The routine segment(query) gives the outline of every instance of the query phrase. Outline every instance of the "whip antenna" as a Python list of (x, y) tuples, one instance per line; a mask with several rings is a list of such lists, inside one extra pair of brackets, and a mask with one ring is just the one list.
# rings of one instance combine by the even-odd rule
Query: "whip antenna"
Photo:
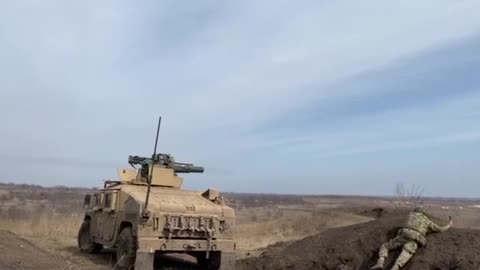
[(161, 124), (161, 115), (158, 120), (158, 123), (156, 135), (155, 144), (153, 152), (151, 164), (149, 164), (149, 175), (147, 180), (148, 182), (147, 192), (146, 196), (145, 203), (142, 215), (143, 218), (148, 219), (149, 215), (148, 206), (151, 188), (152, 178), (154, 165), (157, 160), (156, 154), (157, 150), (158, 141), (160, 128)]

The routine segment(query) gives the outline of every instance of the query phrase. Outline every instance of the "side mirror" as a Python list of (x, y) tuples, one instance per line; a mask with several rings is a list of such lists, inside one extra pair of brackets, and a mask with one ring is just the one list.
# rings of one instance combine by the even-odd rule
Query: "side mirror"
[(87, 194), (86, 196), (85, 194), (84, 200), (83, 207), (85, 210), (90, 208), (91, 202), (91, 197), (93, 197), (89, 194)]

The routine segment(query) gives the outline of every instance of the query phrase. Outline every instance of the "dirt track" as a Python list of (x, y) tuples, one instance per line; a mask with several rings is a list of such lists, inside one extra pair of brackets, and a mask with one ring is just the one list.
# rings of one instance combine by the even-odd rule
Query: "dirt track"
[[(104, 250), (102, 254), (90, 255), (80, 253), (75, 247), (70, 258), (72, 261), (68, 261), (42, 249), (31, 242), (9, 231), (0, 230), (0, 270), (92, 270), (103, 270), (112, 268), (109, 264), (110, 256), (113, 250)], [(155, 270), (186, 270), (199, 269), (194, 260), (189, 260), (182, 257), (168, 256), (161, 256), (155, 259)]]
[(41, 249), (32, 243), (8, 231), (0, 230), (0, 269), (17, 270), (31, 270), (63, 269), (66, 265), (62, 260), (47, 252)]
[[(398, 224), (402, 224), (403, 217), (388, 217), (362, 224), (328, 230), (320, 234), (287, 244), (281, 244), (271, 247), (259, 257), (248, 259), (238, 262), (237, 270), (266, 269), (310, 269), (333, 270), (363, 270), (374, 264), (379, 246), (390, 237), (396, 234)], [(404, 269), (409, 270), (446, 270), (450, 269), (463, 270), (480, 270), (480, 230), (453, 229), (444, 233), (429, 235), (427, 247), (419, 249), (413, 259)], [(399, 252), (392, 252), (386, 265), (390, 267)]]

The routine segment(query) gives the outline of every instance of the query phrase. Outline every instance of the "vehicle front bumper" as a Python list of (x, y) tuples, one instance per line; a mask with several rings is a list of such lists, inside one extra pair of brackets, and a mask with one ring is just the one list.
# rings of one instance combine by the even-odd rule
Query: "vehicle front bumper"
[(152, 253), (156, 251), (177, 251), (181, 252), (192, 251), (219, 251), (231, 253), (231, 252), (235, 252), (236, 246), (234, 241), (230, 239), (219, 239), (211, 240), (209, 245), (208, 240), (204, 239), (172, 239), (153, 237), (142, 237), (138, 239), (138, 247), (137, 252), (141, 252)]

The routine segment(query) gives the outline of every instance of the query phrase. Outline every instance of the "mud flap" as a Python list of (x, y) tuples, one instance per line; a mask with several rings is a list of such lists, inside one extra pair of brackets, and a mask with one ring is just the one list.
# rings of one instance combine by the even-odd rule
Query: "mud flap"
[(135, 262), (135, 270), (154, 270), (154, 261), (155, 255), (154, 253), (138, 252), (137, 251)]

